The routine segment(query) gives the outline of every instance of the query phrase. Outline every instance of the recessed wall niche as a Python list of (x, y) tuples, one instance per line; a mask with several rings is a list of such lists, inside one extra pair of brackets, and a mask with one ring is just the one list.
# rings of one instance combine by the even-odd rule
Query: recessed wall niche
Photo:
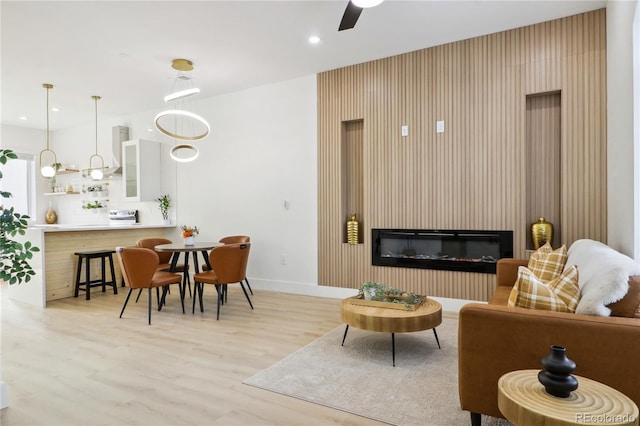
[(341, 152), (342, 160), (341, 164), (342, 184), (342, 208), (341, 217), (344, 225), (343, 230), (342, 243), (348, 243), (346, 222), (350, 219), (352, 214), (356, 214), (357, 221), (359, 222), (359, 228), (358, 243), (364, 243), (364, 226), (363, 222), (364, 214), (364, 185), (363, 178), (364, 174), (363, 167), (364, 123), (363, 119), (343, 121), (341, 132)]
[(555, 249), (560, 243), (561, 209), (561, 92), (526, 95), (526, 189), (527, 249), (534, 249), (533, 242), (529, 226), (543, 216), (547, 222), (553, 223), (554, 229), (552, 245)]

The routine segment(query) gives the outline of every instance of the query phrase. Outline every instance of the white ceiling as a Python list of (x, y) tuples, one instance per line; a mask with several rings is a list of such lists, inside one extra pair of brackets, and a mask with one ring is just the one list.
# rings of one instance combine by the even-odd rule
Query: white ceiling
[[(93, 95), (101, 95), (100, 114), (121, 115), (159, 108), (177, 73), (170, 66), (173, 58), (185, 58), (194, 61), (193, 80), (202, 91), (199, 97), (209, 97), (246, 88), (312, 74), (354, 64), (605, 7), (606, 1), (559, 0), (465, 1), (408, 1), (388, 0), (377, 7), (364, 10), (355, 28), (341, 32), (336, 31), (348, 0), (296, 1), (45, 1), (39, 2), (2, 0), (0, 4), (1, 24), (1, 84), (0, 88), (2, 123), (44, 129), (46, 92), (41, 83), (52, 83), (55, 87), (50, 94), (50, 105), (60, 107), (61, 111), (51, 115), (51, 130), (94, 121)], [(317, 45), (310, 45), (306, 39), (316, 34), (323, 40)], [(27, 122), (19, 120), (20, 116), (28, 116)]]

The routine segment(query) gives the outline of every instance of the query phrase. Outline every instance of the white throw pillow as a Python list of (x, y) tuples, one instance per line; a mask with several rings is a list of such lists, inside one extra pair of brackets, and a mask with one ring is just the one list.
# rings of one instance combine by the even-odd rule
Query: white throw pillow
[(568, 251), (568, 258), (565, 266), (565, 270), (575, 265), (579, 273), (579, 283), (581, 298), (576, 309), (576, 314), (610, 316), (611, 310), (605, 306), (623, 298), (628, 290), (628, 276), (640, 274), (640, 264), (629, 257), (615, 250), (600, 242), (588, 239), (574, 241)]

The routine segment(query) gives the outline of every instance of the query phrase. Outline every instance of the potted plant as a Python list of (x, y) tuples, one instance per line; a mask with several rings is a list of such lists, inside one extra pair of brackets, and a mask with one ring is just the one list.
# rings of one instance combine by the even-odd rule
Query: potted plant
[(197, 226), (192, 226), (194, 227), (183, 225), (181, 227), (182, 235), (183, 236), (185, 245), (193, 245), (194, 243), (194, 237), (199, 234), (199, 230)]
[(385, 284), (369, 281), (362, 284), (359, 290), (359, 297), (362, 297), (366, 300), (383, 300), (385, 291), (389, 289)]
[[(7, 281), (10, 285), (29, 281), (35, 274), (28, 261), (33, 257), (33, 253), (40, 251), (38, 247), (34, 247), (31, 242), (28, 241), (23, 244), (10, 239), (18, 234), (25, 235), (28, 225), (27, 220), (29, 216), (15, 212), (13, 207), (6, 209), (3, 204), (0, 204), (0, 280)], [(16, 159), (17, 155), (11, 150), (5, 149), (0, 149), (0, 164), (5, 164), (10, 159)], [(11, 197), (11, 193), (4, 191), (0, 191), (1, 198), (7, 198)], [(0, 179), (2, 179), (2, 173), (0, 170)]]
[(165, 194), (155, 200), (159, 203), (159, 207), (165, 224), (170, 224), (168, 213), (168, 211), (171, 206), (171, 199), (169, 195)]

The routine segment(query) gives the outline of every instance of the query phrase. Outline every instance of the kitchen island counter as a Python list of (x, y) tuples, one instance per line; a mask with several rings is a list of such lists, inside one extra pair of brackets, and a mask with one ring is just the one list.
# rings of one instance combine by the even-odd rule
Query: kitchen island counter
[[(30, 241), (33, 245), (40, 248), (40, 252), (36, 252), (30, 263), (36, 274), (29, 282), (7, 286), (9, 298), (27, 303), (45, 307), (47, 301), (70, 297), (73, 297), (77, 260), (76, 251), (114, 249), (118, 246), (135, 246), (137, 240), (144, 238), (165, 238), (176, 225), (143, 225), (139, 224), (119, 225), (62, 225), (33, 225), (28, 228), (25, 235), (15, 238), (21, 242)], [(101, 276), (101, 268), (99, 263), (94, 263), (91, 268), (92, 280)], [(117, 259), (113, 257), (117, 283), (121, 283), (121, 275)]]

